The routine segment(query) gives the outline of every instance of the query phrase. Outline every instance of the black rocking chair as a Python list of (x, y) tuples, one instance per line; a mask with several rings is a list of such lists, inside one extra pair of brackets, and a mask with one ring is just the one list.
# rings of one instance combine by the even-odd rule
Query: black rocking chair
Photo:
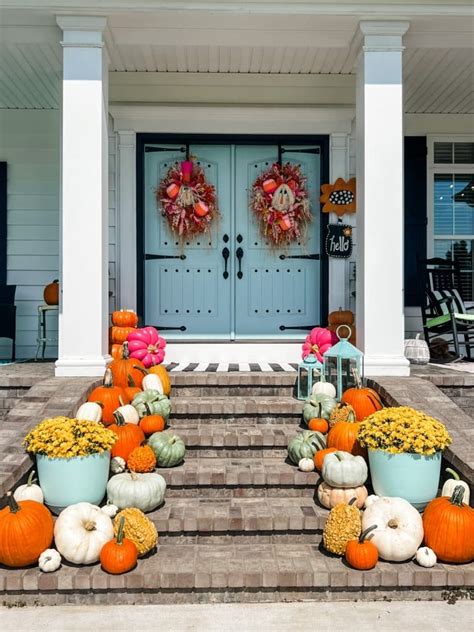
[(11, 357), (12, 361), (15, 361), (16, 332), (16, 312), (15, 299), (16, 285), (0, 285), (0, 312), (1, 316), (0, 321), (0, 338), (10, 338), (12, 341), (12, 348)]

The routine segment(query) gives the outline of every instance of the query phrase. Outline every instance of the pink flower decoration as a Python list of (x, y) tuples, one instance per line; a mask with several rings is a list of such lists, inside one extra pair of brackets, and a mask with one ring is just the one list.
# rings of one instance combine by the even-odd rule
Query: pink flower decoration
[(332, 332), (325, 328), (315, 327), (306, 338), (302, 348), (302, 358), (305, 359), (309, 354), (314, 354), (320, 362), (323, 362), (323, 354), (331, 347), (338, 342), (338, 338), (334, 332)]
[(130, 357), (141, 360), (145, 368), (162, 363), (164, 359), (166, 342), (159, 334), (157, 330), (153, 327), (149, 327), (139, 328), (130, 333), (127, 338), (130, 355)]

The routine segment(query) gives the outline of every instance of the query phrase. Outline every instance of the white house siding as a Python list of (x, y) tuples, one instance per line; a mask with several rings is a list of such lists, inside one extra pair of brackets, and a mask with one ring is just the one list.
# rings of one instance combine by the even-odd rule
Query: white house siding
[[(7, 211), (7, 283), (16, 285), (17, 325), (17, 358), (30, 358), (35, 355), (36, 345), (38, 305), (43, 304), (43, 289), (46, 284), (59, 277), (59, 204), (60, 110), (24, 110), (0, 109), (0, 161), (6, 161), (8, 166)], [(116, 273), (115, 266), (115, 135), (111, 132), (109, 146), (110, 181), (109, 200), (109, 239), (111, 307), (114, 308), (115, 284)], [(11, 346), (8, 340), (0, 338), (0, 358), (9, 358)], [(48, 316), (48, 335), (57, 335), (57, 316), (52, 314)], [(56, 357), (57, 349), (55, 345), (47, 345), (46, 357)], [(78, 245), (78, 258), (87, 254), (87, 244)]]

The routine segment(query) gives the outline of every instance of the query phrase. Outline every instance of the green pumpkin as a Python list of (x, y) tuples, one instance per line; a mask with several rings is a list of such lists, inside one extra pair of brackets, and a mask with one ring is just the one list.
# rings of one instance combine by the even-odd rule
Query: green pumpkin
[(170, 415), (171, 409), (171, 404), (167, 396), (162, 394), (156, 390), (147, 390), (136, 395), (133, 399), (132, 404), (137, 411), (140, 417), (141, 418), (148, 415), (161, 415), (166, 421)]
[(288, 446), (288, 454), (289, 458), (293, 464), (297, 465), (302, 458), (308, 458), (312, 459), (314, 455), (317, 451), (326, 447), (326, 441), (325, 436), (321, 433), (316, 431), (306, 430), (307, 431), (300, 432), (291, 440)]
[(148, 444), (154, 452), (157, 460), (157, 467), (173, 467), (179, 464), (183, 461), (186, 449), (183, 440), (179, 437), (171, 433), (163, 432), (157, 432), (152, 434), (148, 441)]
[(332, 411), (337, 403), (335, 399), (325, 394), (313, 394), (305, 403), (303, 409), (303, 417), (305, 422), (307, 423), (314, 418), (323, 418), (328, 420)]

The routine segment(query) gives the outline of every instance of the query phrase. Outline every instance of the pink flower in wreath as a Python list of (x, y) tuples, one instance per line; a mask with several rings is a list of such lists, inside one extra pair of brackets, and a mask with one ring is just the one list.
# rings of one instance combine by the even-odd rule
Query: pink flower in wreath
[(147, 368), (151, 366), (159, 364), (163, 362), (165, 355), (165, 351), (166, 341), (162, 338), (154, 327), (148, 326), (143, 328), (139, 328), (130, 333), (127, 338), (130, 355), (130, 357), (135, 358), (142, 361), (143, 365)]
[(338, 341), (336, 334), (325, 328), (315, 327), (311, 331), (306, 338), (302, 348), (302, 358), (304, 359), (311, 354), (315, 355), (320, 362), (323, 362), (323, 354)]

